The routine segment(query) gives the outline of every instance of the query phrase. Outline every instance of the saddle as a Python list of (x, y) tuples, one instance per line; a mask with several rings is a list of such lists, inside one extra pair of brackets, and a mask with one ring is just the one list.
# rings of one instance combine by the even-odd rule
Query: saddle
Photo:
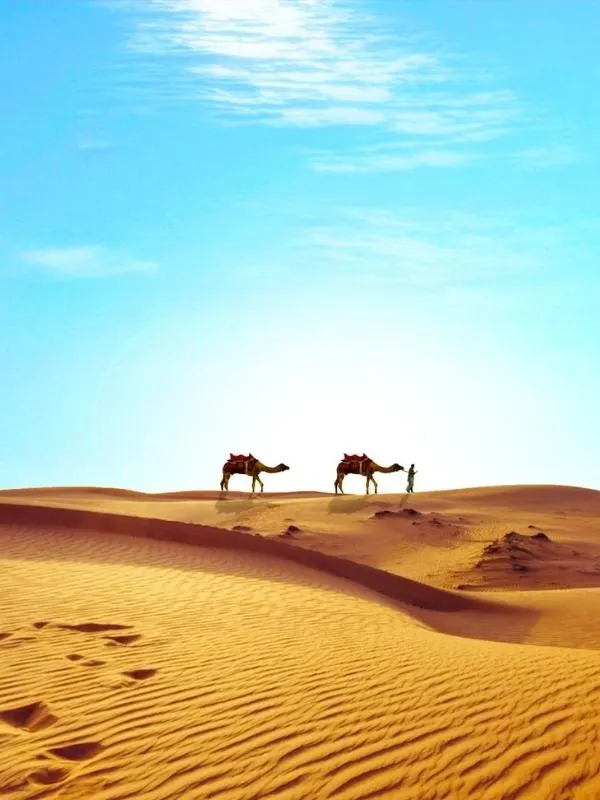
[(342, 459), (342, 463), (357, 462), (361, 462), (367, 460), (371, 459), (364, 453), (361, 455), (355, 454), (357, 455), (349, 455), (344, 452), (344, 458)]
[(252, 455), (253, 454), (243, 455), (244, 454), (236, 455), (230, 453), (230, 456), (226, 464), (232, 464), (244, 466), (244, 467), (249, 464), (254, 464), (259, 460)]

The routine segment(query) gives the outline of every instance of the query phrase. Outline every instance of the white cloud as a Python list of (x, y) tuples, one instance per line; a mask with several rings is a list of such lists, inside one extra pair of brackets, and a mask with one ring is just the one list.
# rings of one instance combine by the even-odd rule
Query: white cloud
[(103, 150), (111, 148), (111, 143), (106, 140), (94, 137), (86, 136), (80, 136), (77, 140), (77, 148), (84, 151), (97, 150)]
[[(376, 15), (361, 12), (359, 4), (346, 0), (145, 0), (133, 16), (129, 48), (149, 67), (145, 77), (158, 97), (167, 91), (173, 100), (201, 102), (226, 119), (240, 118), (260, 124), (297, 127), (352, 126), (382, 130), (395, 138), (411, 136), (416, 152), (424, 145), (440, 154), (448, 150), (448, 143), (488, 141), (510, 133), (521, 111), (515, 95), (509, 91), (489, 89), (490, 75), (474, 65), (469, 69), (459, 57), (442, 56), (414, 36), (387, 29)], [(412, 168), (419, 166), (455, 166), (470, 159), (427, 155), (411, 159)], [(408, 161), (396, 158), (388, 162), (391, 169), (403, 168)], [(375, 169), (385, 168), (383, 161), (374, 162)], [(369, 162), (363, 161), (361, 169), (366, 169)], [(159, 64), (167, 69), (161, 74)]]
[(306, 127), (329, 125), (372, 125), (381, 124), (384, 120), (384, 115), (380, 112), (370, 109), (366, 109), (348, 106), (339, 106), (330, 108), (296, 109), (285, 109), (281, 110), (280, 124), (288, 124)]
[(447, 150), (418, 150), (413, 152), (378, 154), (358, 154), (350, 156), (324, 155), (314, 157), (312, 164), (316, 171), (344, 173), (357, 172), (386, 172), (412, 170), (423, 167), (458, 167), (463, 166), (475, 160), (478, 156), (472, 153)]
[[(401, 111), (394, 118), (394, 129), (402, 133), (432, 137), (447, 137), (460, 141), (483, 141), (498, 137), (508, 131), (508, 124), (516, 115), (516, 111), (506, 99), (498, 99), (496, 108), (490, 108), (485, 105), (478, 107), (474, 105), (462, 105), (457, 101), (452, 107), (442, 110)], [(505, 97), (503, 92), (499, 97)]]
[(565, 244), (564, 232), (550, 226), (507, 219), (499, 220), (472, 215), (449, 213), (427, 216), (405, 210), (394, 213), (384, 209), (339, 210), (337, 224), (311, 226), (298, 244), (298, 252), (305, 263), (324, 264), (334, 280), (374, 283), (397, 283), (424, 289), (454, 288), (495, 284), (508, 280), (530, 280), (541, 273), (548, 274), (554, 267), (553, 251)]
[(559, 145), (557, 146), (530, 148), (522, 150), (517, 153), (517, 159), (524, 168), (535, 170), (571, 165), (577, 161), (577, 152), (573, 147), (566, 145)]
[(74, 246), (59, 248), (47, 248), (23, 252), (20, 257), (21, 261), (46, 273), (61, 277), (76, 278), (92, 278), (112, 276), (127, 273), (145, 273), (154, 272), (158, 266), (153, 262), (134, 259), (127, 255), (112, 251), (104, 247), (90, 246)]
[(421, 33), (415, 35), (392, 2), (384, 19), (366, 0), (121, 0), (113, 2), (103, 1), (126, 15), (129, 23), (128, 49), (134, 68), (135, 107), (156, 104), (184, 103), (201, 104), (219, 121), (295, 128), (352, 127), (364, 135), (364, 141), (385, 140), (394, 153), (366, 157), (356, 134), (353, 146), (341, 142), (335, 149), (313, 154), (312, 165), (316, 170), (342, 172), (391, 171), (431, 167), (450, 168), (475, 164), (482, 158), (500, 158), (532, 169), (564, 165), (576, 159), (573, 151), (563, 147), (533, 147), (515, 154), (515, 147), (491, 150), (488, 143), (541, 126), (541, 115), (525, 108), (514, 92), (498, 83), (491, 70), (468, 55), (450, 52), (445, 43), (431, 42)]

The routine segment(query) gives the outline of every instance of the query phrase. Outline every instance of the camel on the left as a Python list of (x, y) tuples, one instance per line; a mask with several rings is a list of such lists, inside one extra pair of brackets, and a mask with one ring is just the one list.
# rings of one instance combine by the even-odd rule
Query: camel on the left
[(289, 470), (289, 467), (283, 463), (281, 463), (274, 467), (270, 467), (262, 463), (251, 454), (245, 455), (235, 455), (230, 453), (228, 461), (223, 465), (222, 476), (220, 487), (222, 491), (228, 491), (229, 487), (229, 480), (233, 474), (241, 474), (246, 475), (252, 478), (251, 494), (254, 494), (256, 483), (260, 484), (260, 491), (264, 492), (264, 485), (260, 477), (260, 472), (276, 473)]

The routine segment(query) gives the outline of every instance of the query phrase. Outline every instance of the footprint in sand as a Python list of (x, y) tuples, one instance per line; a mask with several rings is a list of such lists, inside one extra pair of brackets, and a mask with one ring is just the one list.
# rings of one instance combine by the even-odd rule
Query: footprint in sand
[(5, 648), (14, 648), (26, 642), (35, 641), (37, 637), (33, 636), (19, 635), (18, 633), (8, 632), (0, 632), (0, 644)]
[(132, 635), (116, 636), (106, 636), (102, 638), (107, 639), (106, 645), (109, 646), (121, 645), (128, 646), (138, 641), (141, 637), (139, 634), (130, 634)]
[(130, 688), (136, 684), (146, 681), (153, 677), (157, 674), (158, 669), (148, 668), (144, 669), (136, 669), (124, 671), (105, 684), (106, 688), (120, 690)]
[[(32, 626), (39, 630), (49, 626), (63, 630), (91, 634), (117, 632), (121, 631), (132, 630), (133, 626), (117, 623), (103, 623), (89, 622), (73, 624), (46, 621), (34, 622)], [(111, 644), (130, 645), (141, 638), (140, 634), (131, 633), (124, 635), (112, 635), (102, 637), (109, 640)], [(12, 635), (11, 633), (0, 633), (0, 641)]]
[[(105, 633), (131, 630), (133, 626), (116, 623), (104, 623), (88, 622), (75, 624), (61, 623), (52, 623), (46, 621), (34, 623), (34, 627), (39, 629), (48, 625), (64, 630), (88, 634), (105, 634)], [(103, 637), (107, 646), (129, 646), (133, 644), (141, 638), (140, 634), (133, 633), (124, 635), (107, 635)], [(78, 653), (73, 653), (66, 656), (68, 660), (76, 662), (81, 662), (82, 665), (91, 667), (104, 665), (106, 662), (99, 659), (88, 659), (84, 656)]]
[(55, 757), (72, 762), (77, 762), (86, 761), (94, 757), (105, 748), (101, 743), (94, 741), (75, 743), (68, 745), (51, 748), (47, 751)]
[[(116, 632), (118, 631), (131, 630), (133, 626), (114, 623), (96, 623), (91, 622), (87, 623), (75, 624), (57, 623), (55, 626), (61, 629), (90, 634)], [(108, 646), (129, 646), (133, 644), (141, 638), (140, 634), (133, 633), (121, 635), (107, 635), (101, 638), (108, 640), (104, 643)]]
[(143, 681), (148, 679), (152, 677), (157, 673), (158, 669), (134, 669), (136, 670), (127, 671), (123, 672), (123, 675), (137, 681)]
[(77, 653), (67, 654), (66, 659), (71, 661), (80, 663), (80, 665), (85, 666), (91, 667), (102, 666), (107, 662), (99, 659), (89, 659), (85, 656), (81, 654)]
[(70, 776), (70, 770), (64, 767), (53, 767), (47, 766), (34, 771), (27, 776), (27, 780), (31, 783), (43, 786), (57, 784), (65, 781)]
[[(88, 634), (110, 634), (121, 631), (132, 630), (133, 626), (116, 623), (104, 623), (88, 622), (75, 624), (61, 623), (53, 623), (45, 621), (33, 623), (34, 627), (40, 629), (49, 625), (64, 630)], [(129, 634), (107, 635), (103, 636), (106, 646), (115, 646), (127, 647), (132, 645), (141, 639), (141, 635), (134, 633)], [(104, 666), (107, 662), (101, 659), (91, 658), (76, 652), (64, 656), (67, 660), (86, 667), (97, 667)], [(157, 669), (135, 669), (121, 673), (127, 678), (137, 681), (144, 681), (156, 675)]]
[(29, 704), (9, 709), (0, 710), (0, 719), (6, 724), (12, 727), (30, 732), (35, 732), (49, 727), (59, 720), (53, 713), (51, 713), (47, 705), (42, 700), (34, 703)]
[(112, 631), (127, 630), (132, 628), (134, 626), (120, 624), (106, 623), (96, 623), (90, 622), (88, 623), (75, 624), (57, 623), (56, 627), (67, 630), (70, 630), (85, 633), (102, 633)]
[[(51, 748), (47, 751), (49, 755), (43, 754), (37, 757), (41, 760), (49, 760), (53, 758), (69, 762), (83, 762), (92, 759), (104, 749), (103, 745), (95, 741), (89, 741)], [(27, 778), (30, 783), (41, 785), (51, 785), (64, 782), (71, 775), (71, 770), (67, 767), (60, 764), (52, 763), (43, 766), (29, 774)]]

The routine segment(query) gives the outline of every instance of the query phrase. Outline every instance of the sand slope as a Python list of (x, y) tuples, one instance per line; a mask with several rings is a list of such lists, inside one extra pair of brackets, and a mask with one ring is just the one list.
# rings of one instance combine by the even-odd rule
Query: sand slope
[[(493, 490), (415, 495), (408, 508), (402, 496), (352, 497), (267, 495), (255, 503), (238, 494), (225, 501), (213, 493), (161, 496), (87, 489), (10, 492), (0, 497), (0, 751), (0, 795), (21, 798), (277, 798), (415, 798), (600, 798), (600, 650), (598, 591), (589, 584), (598, 539), (599, 494), (565, 487), (503, 487)], [(512, 530), (552, 554), (518, 556), (535, 562), (536, 569), (515, 572), (503, 537)], [(569, 566), (562, 590), (537, 589), (558, 572), (563, 548), (576, 549), (585, 563), (585, 577)], [(489, 592), (478, 577), (485, 548), (500, 542)], [(458, 582), (478, 588), (457, 591)]]

